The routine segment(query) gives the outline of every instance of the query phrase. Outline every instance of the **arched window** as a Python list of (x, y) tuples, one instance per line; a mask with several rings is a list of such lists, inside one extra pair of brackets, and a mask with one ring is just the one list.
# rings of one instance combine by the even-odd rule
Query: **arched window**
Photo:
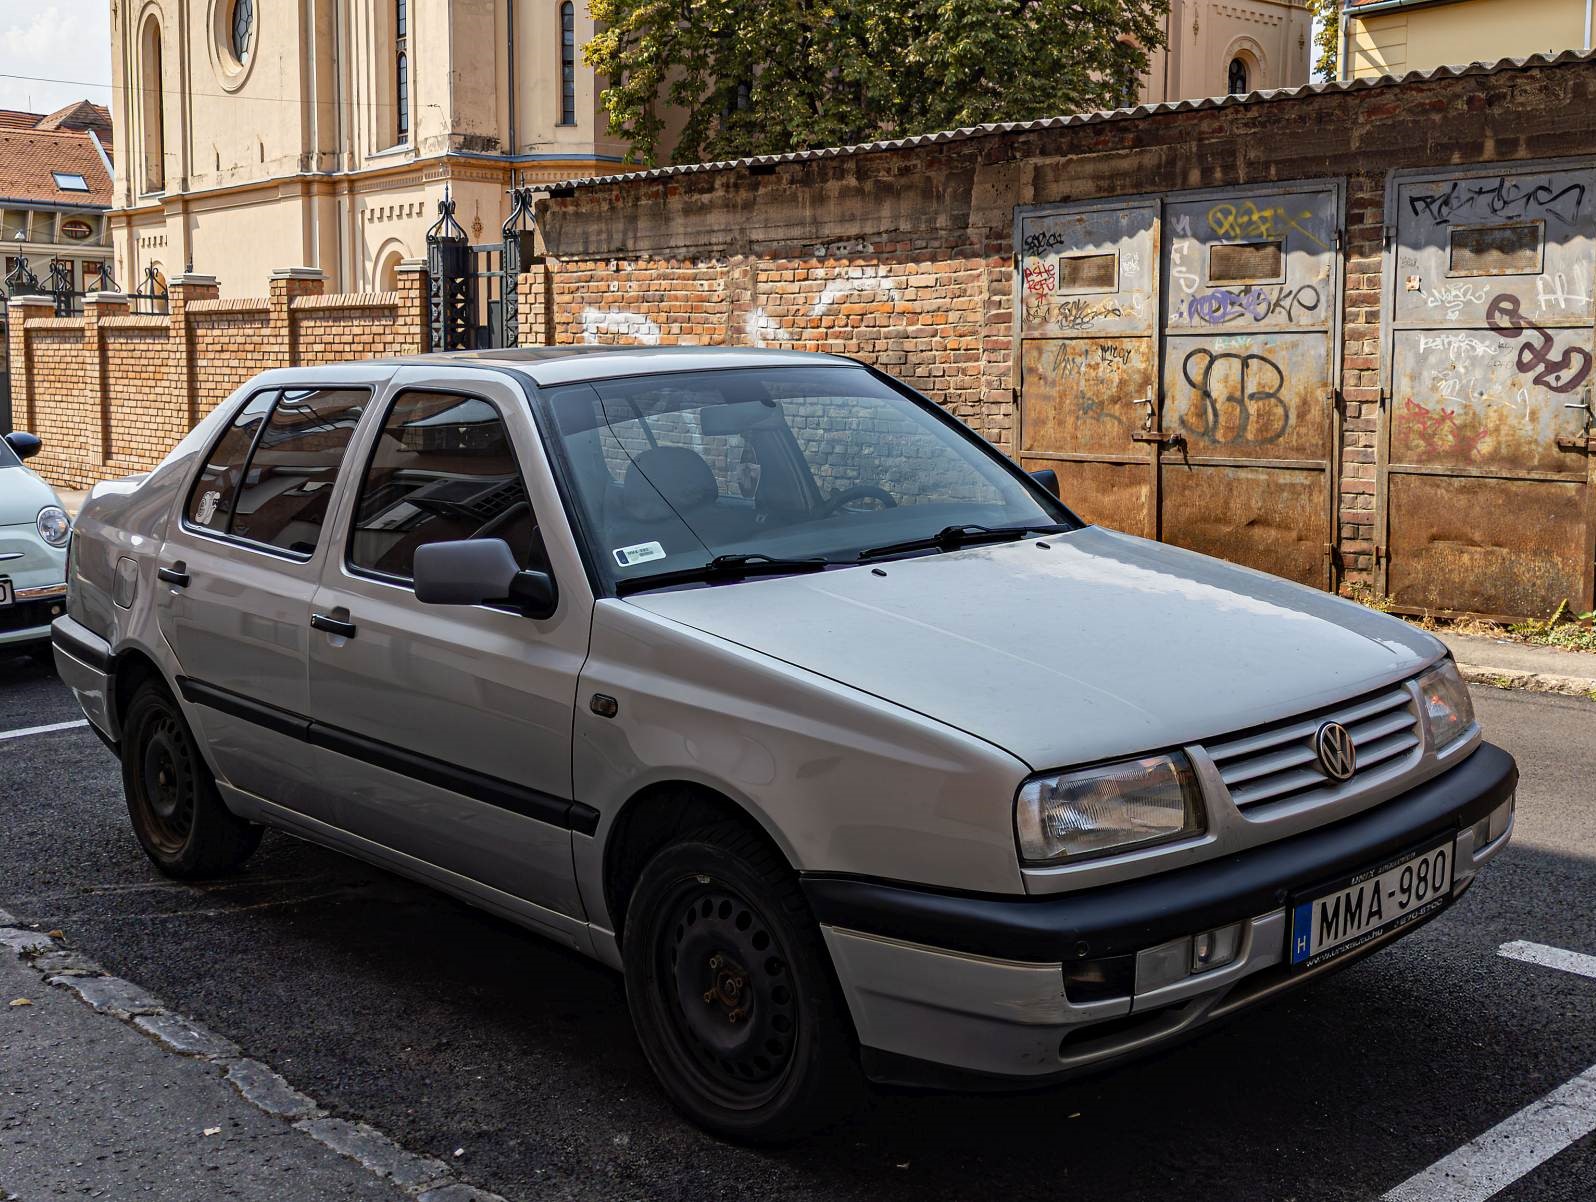
[(145, 23), (140, 42), (140, 113), (142, 121), (143, 192), (164, 191), (164, 116), (161, 29), (153, 14)]
[(253, 0), (234, 0), (230, 25), (230, 45), (234, 57), (241, 65), (248, 62), (250, 51), (250, 43), (253, 24)]
[(561, 106), (559, 125), (574, 125), (576, 121), (575, 85), (576, 79), (576, 59), (574, 5), (570, 0), (565, 0), (559, 7), (561, 30)]
[(394, 67), (394, 101), (396, 113), (395, 126), (395, 144), (408, 143), (410, 130), (409, 104), (410, 100), (410, 84), (408, 64), (408, 0), (395, 0), (395, 27), (396, 49)]
[(1250, 91), (1248, 65), (1242, 57), (1238, 56), (1231, 60), (1228, 70), (1228, 93), (1233, 94), (1244, 94)]

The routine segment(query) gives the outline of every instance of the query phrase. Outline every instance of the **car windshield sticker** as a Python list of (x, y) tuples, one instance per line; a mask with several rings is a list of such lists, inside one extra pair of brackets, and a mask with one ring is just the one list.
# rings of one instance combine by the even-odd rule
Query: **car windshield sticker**
[(630, 546), (614, 549), (613, 554), (618, 564), (623, 568), (664, 558), (666, 554), (658, 540)]
[(220, 492), (212, 490), (206, 492), (201, 498), (195, 516), (199, 524), (209, 526), (216, 513), (220, 500)]

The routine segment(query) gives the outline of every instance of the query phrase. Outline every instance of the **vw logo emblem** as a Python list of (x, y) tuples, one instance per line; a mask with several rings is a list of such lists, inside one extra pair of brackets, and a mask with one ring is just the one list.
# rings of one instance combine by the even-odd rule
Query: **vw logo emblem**
[(1336, 781), (1345, 781), (1351, 778), (1356, 768), (1356, 749), (1349, 731), (1340, 723), (1331, 721), (1321, 725), (1314, 735), (1314, 747), (1319, 765), (1326, 775)]

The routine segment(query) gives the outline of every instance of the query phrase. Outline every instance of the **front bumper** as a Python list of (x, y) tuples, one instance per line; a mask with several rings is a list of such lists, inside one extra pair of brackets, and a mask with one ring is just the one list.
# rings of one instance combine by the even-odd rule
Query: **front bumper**
[[(910, 1084), (1013, 1085), (1066, 1077), (1182, 1037), (1197, 1028), (1361, 957), (1423, 924), (1403, 926), (1315, 969), (1293, 971), (1286, 963), (1287, 903), (1432, 840), (1454, 839), (1454, 901), (1509, 838), (1517, 770), (1511, 755), (1484, 743), (1462, 763), (1382, 805), (1333, 825), (1237, 854), (1134, 881), (1046, 897), (955, 896), (894, 883), (817, 875), (804, 877), (804, 889), (823, 930), (861, 1041), (867, 1070), (878, 1080)], [(1243, 941), (1232, 964), (1154, 989), (1073, 1001), (1065, 995), (1065, 973), (1085, 963), (1134, 964), (1137, 953), (1166, 941), (1241, 922)], [(1498, 835), (1476, 847), (1475, 826), (1496, 813)]]

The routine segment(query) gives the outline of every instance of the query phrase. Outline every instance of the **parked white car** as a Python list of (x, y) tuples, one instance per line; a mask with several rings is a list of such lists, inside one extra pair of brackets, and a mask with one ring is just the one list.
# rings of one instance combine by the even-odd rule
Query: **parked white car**
[(922, 395), (853, 360), (772, 350), (569, 348), (486, 352), (267, 372), (219, 406), (148, 477), (97, 487), (78, 522), (68, 616), (55, 623), (57, 665), (98, 732), (120, 754), (134, 833), (162, 871), (192, 878), (237, 868), (270, 824), (436, 885), (622, 970), (641, 1047), (676, 1104), (708, 1129), (741, 1139), (781, 1139), (834, 1117), (863, 1075), (892, 1083), (1022, 1085), (1067, 1076), (1167, 1043), (1384, 945), (1450, 906), (1509, 837), (1517, 772), (1510, 756), (1484, 742), (1456, 668), (1432, 636), (1356, 604), (1203, 556), (1084, 524), (1053, 493)]
[(51, 486), (21, 462), (37, 453), (42, 443), (32, 433), (12, 432), (0, 439), (0, 656), (15, 650), (26, 650), (50, 657), (50, 622), (65, 612), (67, 552), (71, 531), (70, 519)]

